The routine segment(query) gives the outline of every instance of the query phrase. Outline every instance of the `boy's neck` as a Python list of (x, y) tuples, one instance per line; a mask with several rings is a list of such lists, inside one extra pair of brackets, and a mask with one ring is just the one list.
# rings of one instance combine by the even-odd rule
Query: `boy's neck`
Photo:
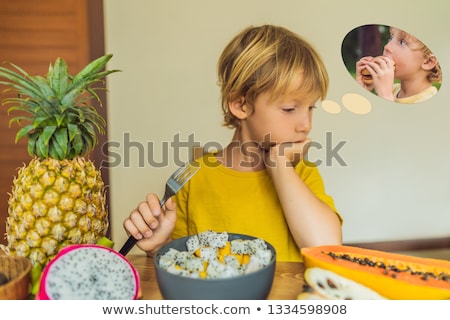
[(219, 151), (216, 155), (217, 160), (220, 162), (226, 167), (237, 171), (248, 172), (260, 171), (265, 169), (264, 159), (265, 153), (258, 143), (247, 142), (243, 142), (239, 135), (238, 130), (236, 130), (232, 140), (223, 150)]
[(404, 98), (412, 96), (418, 94), (432, 86), (432, 82), (431, 84), (428, 80), (414, 79), (410, 79), (412, 80), (405, 80), (401, 81), (401, 88), (398, 94), (397, 93), (397, 98)]

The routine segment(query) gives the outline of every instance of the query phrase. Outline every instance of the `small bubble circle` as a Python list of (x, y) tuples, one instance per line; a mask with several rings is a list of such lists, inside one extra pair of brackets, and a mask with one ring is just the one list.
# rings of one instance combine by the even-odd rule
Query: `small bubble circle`
[(358, 94), (352, 93), (347, 93), (349, 94), (345, 94), (342, 98), (342, 103), (346, 109), (355, 114), (357, 114), (362, 115), (367, 114), (371, 111), (372, 107), (370, 101), (366, 98)]

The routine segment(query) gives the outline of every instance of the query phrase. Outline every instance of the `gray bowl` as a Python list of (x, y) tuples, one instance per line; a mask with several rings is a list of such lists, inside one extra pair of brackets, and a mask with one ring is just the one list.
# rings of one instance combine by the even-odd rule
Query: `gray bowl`
[[(247, 274), (225, 279), (196, 279), (170, 273), (160, 267), (159, 264), (160, 257), (171, 248), (181, 251), (186, 251), (186, 242), (189, 237), (184, 237), (172, 241), (162, 247), (157, 253), (154, 260), (157, 280), (161, 293), (164, 299), (173, 300), (262, 300), (267, 298), (272, 286), (275, 270), (276, 252), (274, 248), (270, 243), (266, 242), (268, 248), (272, 253), (272, 258), (269, 265), (254, 272)], [(254, 239), (256, 238), (248, 235), (229, 233), (229, 240), (240, 239)]]

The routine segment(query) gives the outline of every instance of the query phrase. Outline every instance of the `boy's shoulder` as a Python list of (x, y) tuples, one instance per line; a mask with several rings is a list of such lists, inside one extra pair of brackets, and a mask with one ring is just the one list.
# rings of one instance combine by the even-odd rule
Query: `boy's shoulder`
[(299, 162), (296, 166), (296, 169), (308, 170), (306, 169), (316, 170), (317, 168), (317, 164), (314, 162), (304, 159), (303, 160)]

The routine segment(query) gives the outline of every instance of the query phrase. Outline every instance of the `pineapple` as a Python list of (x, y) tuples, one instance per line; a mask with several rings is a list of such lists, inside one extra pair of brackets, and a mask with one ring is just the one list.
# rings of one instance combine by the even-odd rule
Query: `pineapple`
[(100, 172), (87, 157), (98, 142), (96, 132), (103, 134), (105, 129), (105, 120), (89, 102), (93, 98), (101, 104), (97, 91), (102, 88), (93, 86), (109, 74), (120, 70), (103, 70), (112, 55), (105, 55), (91, 62), (75, 76), (69, 74), (66, 62), (60, 58), (50, 65), (46, 77), (30, 75), (16, 65), (10, 64), (15, 69), (0, 67), (0, 84), (6, 85), (7, 89), (19, 93), (16, 97), (3, 99), (3, 105), (10, 105), (8, 112), (19, 111), (19, 115), (11, 119), (10, 123), (26, 124), (17, 132), (16, 141), (23, 137), (28, 138), (28, 152), (32, 159), (28, 164), (18, 170), (8, 202), (8, 217), (6, 223), (6, 253), (12, 256), (24, 256), (30, 259), (34, 267), (42, 268), (54, 257), (61, 248), (70, 244), (96, 243), (99, 239), (105, 236), (108, 228), (108, 216), (105, 198), (105, 188)]

